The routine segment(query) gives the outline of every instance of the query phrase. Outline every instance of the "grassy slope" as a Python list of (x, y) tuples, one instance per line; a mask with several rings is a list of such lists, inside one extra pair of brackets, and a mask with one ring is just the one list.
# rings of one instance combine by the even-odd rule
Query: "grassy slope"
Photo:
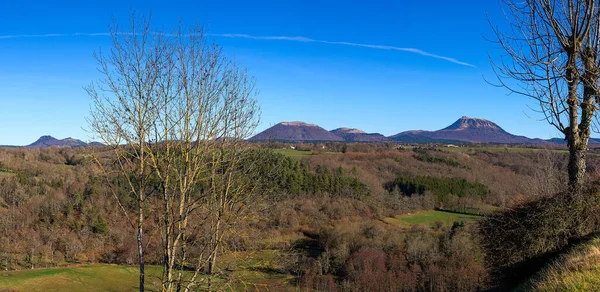
[(438, 211), (424, 211), (410, 214), (400, 215), (393, 218), (385, 218), (384, 221), (388, 223), (397, 225), (404, 228), (409, 228), (414, 225), (421, 225), (432, 226), (436, 224), (436, 222), (442, 222), (444, 226), (451, 226), (455, 221), (470, 222), (478, 220), (480, 218), (479, 216), (460, 214), (450, 212)]
[(520, 286), (516, 291), (600, 291), (600, 234), (574, 247), (551, 262), (543, 269), (535, 275), (527, 282)]
[[(11, 290), (18, 291), (133, 291), (139, 288), (137, 274), (137, 267), (128, 267), (112, 265), (92, 265), (88, 266), (61, 268), (55, 268), (5, 272), (0, 273), (0, 287)], [(160, 268), (156, 267), (147, 267), (147, 278), (146, 285), (149, 291), (159, 291), (160, 282), (157, 278), (160, 274)]]
[[(59, 292), (66, 291), (134, 291), (138, 289), (138, 268), (134, 266), (102, 265), (88, 265), (84, 266), (3, 272), (0, 272), (0, 291), (5, 288), (9, 291), (55, 291)], [(281, 251), (273, 250), (263, 250), (255, 253), (234, 253), (223, 258), (222, 265), (227, 271), (225, 277), (229, 279), (230, 284), (225, 286), (225, 290), (282, 291), (293, 289), (292, 283), (293, 277), (287, 274), (278, 273), (275, 264), (277, 257), (281, 255)], [(160, 280), (161, 268), (157, 266), (146, 266), (146, 291), (160, 291)], [(224, 285), (224, 280), (219, 282)]]

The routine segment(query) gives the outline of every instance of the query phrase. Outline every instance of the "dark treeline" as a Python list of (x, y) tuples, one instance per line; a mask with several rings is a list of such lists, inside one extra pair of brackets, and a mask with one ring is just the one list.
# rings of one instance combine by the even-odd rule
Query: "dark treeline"
[(392, 182), (386, 184), (386, 189), (390, 192), (398, 191), (405, 195), (422, 194), (426, 191), (430, 191), (435, 195), (436, 203), (448, 203), (452, 196), (465, 197), (470, 197), (479, 199), (484, 198), (489, 194), (489, 191), (485, 185), (475, 182), (470, 182), (463, 178), (443, 178), (428, 176), (418, 176), (416, 177), (398, 177)]

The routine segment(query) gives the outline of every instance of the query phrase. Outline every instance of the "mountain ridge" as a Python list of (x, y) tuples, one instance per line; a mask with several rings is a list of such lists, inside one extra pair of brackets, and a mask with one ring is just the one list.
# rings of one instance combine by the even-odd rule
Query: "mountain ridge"
[[(405, 143), (487, 143), (510, 144), (544, 144), (557, 143), (558, 138), (545, 140), (537, 138), (530, 138), (509, 133), (495, 123), (486, 119), (463, 116), (448, 126), (436, 131), (420, 130), (408, 130), (387, 137), (378, 133), (367, 133), (357, 128), (339, 127), (328, 132), (338, 138), (323, 134), (326, 130), (317, 125), (298, 121), (290, 122), (281, 122), (248, 139), (250, 142), (267, 141), (310, 142), (329, 141), (352, 142), (383, 142), (387, 141)], [(318, 135), (313, 134), (316, 130)]]
[[(463, 116), (448, 126), (436, 131), (420, 130), (408, 130), (387, 137), (379, 133), (368, 133), (358, 128), (340, 127), (329, 131), (317, 125), (298, 121), (281, 122), (248, 139), (249, 142), (271, 141), (294, 142), (390, 142), (425, 144), (432, 143), (488, 143), (511, 144), (567, 144), (563, 138), (553, 138), (545, 140), (537, 138), (530, 138), (509, 133), (495, 123), (486, 119)], [(57, 139), (49, 135), (44, 135), (32, 143), (24, 146), (8, 145), (0, 145), (0, 148), (17, 148), (21, 147), (28, 148), (66, 147), (104, 146), (104, 144), (97, 142), (86, 143), (81, 140), (70, 137), (62, 139)], [(600, 138), (590, 138), (589, 144), (600, 144)]]
[(43, 135), (34, 142), (30, 144), (21, 146), (13, 145), (0, 145), (0, 148), (21, 148), (19, 147), (28, 148), (36, 148), (59, 147), (76, 147), (99, 146), (104, 146), (104, 144), (97, 142), (93, 142), (87, 143), (75, 138), (69, 137), (62, 139), (57, 139), (50, 135)]
[(538, 144), (549, 143), (541, 139), (534, 139), (523, 136), (514, 135), (507, 132), (495, 123), (486, 119), (463, 116), (450, 125), (442, 129), (435, 131), (429, 131), (417, 130), (401, 132), (388, 138), (394, 141), (401, 139), (408, 134), (429, 138), (435, 140), (451, 140), (474, 143), (493, 143), (516, 144)]

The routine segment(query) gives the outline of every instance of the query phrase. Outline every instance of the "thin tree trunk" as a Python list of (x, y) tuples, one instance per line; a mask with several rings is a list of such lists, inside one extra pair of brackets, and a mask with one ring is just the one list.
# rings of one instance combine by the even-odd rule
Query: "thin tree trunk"
[(217, 259), (219, 240), (220, 222), (221, 224), (220, 215), (218, 215), (218, 218), (216, 224), (216, 228), (214, 232), (213, 247), (213, 249), (211, 257), (208, 266), (208, 272), (209, 276), (208, 283), (208, 290), (212, 292), (212, 283), (214, 271)]
[(164, 212), (165, 244), (163, 262), (163, 284), (162, 291), (171, 291), (172, 275), (172, 260), (173, 255), (172, 246), (171, 220), (170, 211), (170, 200), (167, 193), (166, 186), (163, 186)]
[(137, 239), (139, 259), (139, 282), (140, 286), (139, 291), (142, 292), (144, 291), (145, 273), (144, 275), (145, 265), (144, 257), (143, 242), (143, 228), (142, 224), (144, 219), (143, 214), (142, 207), (140, 204), (139, 208), (138, 221)]
[[(140, 137), (139, 144), (139, 156), (138, 199), (138, 214), (137, 239), (139, 259), (140, 269), (139, 281), (140, 283), (139, 291), (144, 292), (145, 288), (144, 286), (145, 280), (145, 265), (143, 239), (143, 230), (144, 212), (143, 208), (145, 197), (145, 153), (146, 149), (145, 148), (146, 130), (144, 126), (144, 122), (145, 118), (142, 105), (138, 110), (138, 119), (139, 123), (138, 130), (138, 136)], [(139, 93), (140, 100), (143, 100), (143, 94)]]

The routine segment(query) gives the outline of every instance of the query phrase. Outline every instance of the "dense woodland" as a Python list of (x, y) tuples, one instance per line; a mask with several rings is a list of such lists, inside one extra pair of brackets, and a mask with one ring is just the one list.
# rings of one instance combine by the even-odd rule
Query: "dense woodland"
[[(328, 291), (344, 289), (383, 291), (475, 291), (490, 287), (493, 279), (478, 237), (477, 225), (457, 222), (451, 226), (416, 226), (407, 229), (389, 224), (382, 218), (436, 208), (479, 214), (520, 206), (558, 192), (564, 184), (565, 152), (559, 150), (474, 147), (455, 150), (441, 147), (421, 148), (404, 147), (394, 144), (296, 144), (297, 149), (310, 150), (312, 154), (286, 156), (281, 149), (292, 145), (271, 144), (251, 144), (241, 167), (252, 165), (251, 183), (256, 194), (247, 205), (242, 219), (235, 222), (224, 236), (221, 253), (270, 249), (279, 250), (284, 254), (276, 262), (276, 272), (295, 276), (299, 287)], [(4, 270), (30, 269), (78, 263), (110, 263), (134, 265), (137, 257), (134, 226), (127, 220), (122, 209), (135, 209), (135, 203), (123, 185), (119, 188), (121, 177), (102, 175), (92, 157), (102, 156), (103, 148), (52, 148), (39, 149), (0, 149), (0, 244), (0, 268)], [(147, 260), (149, 264), (160, 264), (160, 221), (147, 221)], [(190, 242), (202, 240), (203, 220), (201, 211), (193, 220)], [(590, 160), (588, 172), (592, 177), (597, 175), (596, 165)], [(159, 205), (150, 203), (147, 212), (160, 212)]]

